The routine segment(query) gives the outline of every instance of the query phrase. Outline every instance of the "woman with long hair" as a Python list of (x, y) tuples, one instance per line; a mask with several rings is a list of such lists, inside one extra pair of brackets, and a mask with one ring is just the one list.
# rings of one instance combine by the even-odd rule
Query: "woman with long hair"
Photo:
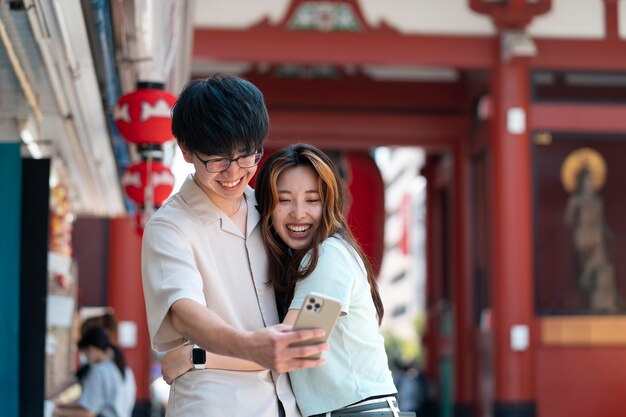
[[(279, 313), (288, 307), (287, 302), (292, 301), (296, 284), (308, 276), (316, 269), (322, 242), (331, 237), (336, 237), (351, 247), (362, 263), (378, 318), (379, 324), (382, 319), (384, 310), (371, 264), (350, 231), (345, 218), (346, 207), (344, 192), (339, 175), (331, 159), (319, 149), (307, 144), (296, 144), (285, 148), (268, 158), (258, 175), (255, 192), (262, 221), (262, 232), (265, 244), (270, 254), (270, 280), (279, 299)], [(306, 190), (301, 215), (306, 216), (308, 211), (315, 213), (305, 222), (306, 228), (302, 230), (293, 227), (297, 222), (281, 222), (285, 216), (300, 216), (296, 212), (295, 202), (291, 198), (291, 191), (281, 189), (279, 185), (281, 174), (287, 172), (310, 178), (310, 174), (316, 177), (316, 189)], [(303, 265), (304, 257), (308, 257), (310, 261)]]
[(308, 416), (332, 412), (333, 416), (378, 410), (391, 416), (398, 411), (395, 402), (396, 391), (388, 365), (383, 338), (378, 329), (384, 310), (373, 271), (369, 261), (351, 233), (345, 218), (345, 195), (338, 172), (330, 158), (317, 148), (304, 144), (296, 144), (282, 149), (269, 158), (259, 172), (255, 191), (262, 220), (262, 232), (270, 257), (270, 278), (277, 296), (279, 311), (285, 311), (285, 323), (292, 324), (307, 294), (312, 291), (330, 296), (340, 301), (342, 313), (329, 339), (330, 348), (324, 355), (327, 362), (323, 367), (290, 372), (293, 390), (303, 415)]
[(97, 327), (86, 332), (78, 342), (78, 348), (89, 364), (89, 370), (82, 380), (81, 394), (76, 403), (68, 404), (57, 404), (53, 415), (60, 417), (130, 417), (135, 403), (136, 386), (133, 373), (127, 366), (121, 350), (112, 342), (104, 329)]

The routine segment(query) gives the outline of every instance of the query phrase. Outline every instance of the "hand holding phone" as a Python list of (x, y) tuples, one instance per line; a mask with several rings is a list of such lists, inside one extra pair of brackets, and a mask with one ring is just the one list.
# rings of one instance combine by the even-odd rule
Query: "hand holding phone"
[[(324, 337), (310, 339), (305, 341), (293, 343), (289, 346), (294, 347), (312, 345), (322, 343), (327, 341), (331, 334), (341, 310), (340, 302), (332, 298), (313, 292), (307, 295), (300, 310), (293, 326), (293, 330), (301, 330), (317, 328), (323, 329), (326, 332)], [(318, 353), (305, 357), (308, 359), (319, 359), (322, 354)]]

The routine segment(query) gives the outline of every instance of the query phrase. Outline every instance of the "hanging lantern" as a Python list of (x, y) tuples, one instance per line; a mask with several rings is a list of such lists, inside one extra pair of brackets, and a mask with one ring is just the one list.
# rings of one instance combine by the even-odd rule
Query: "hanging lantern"
[(168, 197), (172, 191), (174, 186), (174, 176), (168, 167), (159, 161), (144, 161), (131, 165), (122, 176), (121, 181), (125, 191), (129, 198), (137, 204), (141, 206), (148, 205), (152, 207), (159, 207)]
[(171, 129), (171, 107), (175, 104), (177, 97), (168, 92), (161, 89), (141, 88), (120, 98), (112, 113), (118, 131), (127, 141), (137, 144), (162, 144), (174, 138)]
[(135, 144), (142, 161), (129, 166), (122, 176), (121, 183), (129, 199), (137, 204), (136, 221), (137, 232), (141, 235), (146, 221), (171, 193), (174, 185), (174, 176), (167, 166), (161, 162), (163, 154), (162, 144), (173, 139), (171, 128), (171, 108), (175, 104), (177, 97), (164, 90), (163, 83), (143, 81), (137, 83), (137, 90), (121, 97), (114, 109), (113, 116), (117, 130), (128, 142)]

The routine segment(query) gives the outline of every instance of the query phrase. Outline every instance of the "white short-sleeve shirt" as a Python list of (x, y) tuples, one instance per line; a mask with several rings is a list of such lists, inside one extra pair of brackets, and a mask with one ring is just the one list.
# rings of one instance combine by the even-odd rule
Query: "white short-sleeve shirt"
[[(259, 223), (260, 219), (253, 190), (249, 186), (245, 193), (248, 211), (245, 236), (226, 214), (217, 208), (208, 197), (195, 183), (190, 175), (185, 181), (179, 192), (172, 197), (151, 217), (144, 230), (142, 253), (142, 276), (149, 329), (153, 349), (164, 352), (186, 342), (185, 338), (174, 329), (167, 313), (174, 302), (181, 299), (191, 299), (209, 308), (234, 328), (250, 331), (279, 323), (273, 289), (268, 285), (267, 256), (262, 241)], [(168, 416), (226, 415), (231, 416), (277, 416), (277, 398), (280, 398), (288, 416), (299, 416), (287, 376), (264, 371), (256, 372), (206, 370), (187, 372), (171, 385)]]

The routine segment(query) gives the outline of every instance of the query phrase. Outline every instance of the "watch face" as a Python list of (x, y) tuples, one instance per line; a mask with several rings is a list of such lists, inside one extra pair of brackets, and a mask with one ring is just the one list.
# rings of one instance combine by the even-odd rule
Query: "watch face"
[(195, 364), (204, 364), (206, 361), (206, 351), (201, 348), (193, 348), (192, 353), (192, 363)]

